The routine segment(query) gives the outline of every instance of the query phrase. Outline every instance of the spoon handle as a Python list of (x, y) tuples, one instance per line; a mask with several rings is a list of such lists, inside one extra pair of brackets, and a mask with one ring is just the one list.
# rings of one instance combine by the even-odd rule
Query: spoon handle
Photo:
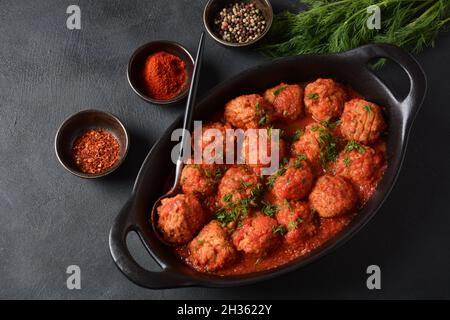
[(190, 140), (190, 136), (186, 133), (190, 131), (192, 123), (192, 117), (194, 109), (197, 90), (202, 60), (204, 43), (204, 32), (202, 31), (199, 42), (191, 81), (186, 106), (184, 117), (182, 139), (181, 138), (180, 150), (176, 165), (175, 177), (175, 181), (172, 189), (176, 189), (178, 186), (180, 181), (181, 172), (184, 166), (184, 149), (186, 145), (192, 143), (186, 139)]

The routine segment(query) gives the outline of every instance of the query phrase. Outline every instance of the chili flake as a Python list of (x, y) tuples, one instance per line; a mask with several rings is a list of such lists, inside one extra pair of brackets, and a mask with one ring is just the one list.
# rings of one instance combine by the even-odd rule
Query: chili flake
[(73, 159), (76, 165), (81, 172), (91, 174), (96, 174), (101, 173), (111, 168), (119, 159), (119, 144), (116, 138), (109, 132), (103, 129), (91, 129), (79, 136), (74, 142), (72, 150)]

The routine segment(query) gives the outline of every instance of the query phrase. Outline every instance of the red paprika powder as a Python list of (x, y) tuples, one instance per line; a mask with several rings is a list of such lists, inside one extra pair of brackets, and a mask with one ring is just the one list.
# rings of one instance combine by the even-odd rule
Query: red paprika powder
[(186, 75), (186, 65), (184, 61), (175, 55), (162, 51), (151, 55), (145, 60), (142, 75), (144, 89), (151, 98), (161, 100), (168, 100), (177, 96), (182, 90), (185, 84), (187, 76)]

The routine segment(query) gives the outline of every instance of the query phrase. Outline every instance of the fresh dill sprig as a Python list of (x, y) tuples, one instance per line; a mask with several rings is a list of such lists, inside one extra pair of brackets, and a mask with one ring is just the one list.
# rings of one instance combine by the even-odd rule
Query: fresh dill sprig
[[(438, 33), (446, 29), (446, 25), (449, 21), (450, 1), (446, 0), (427, 0), (421, 1), (405, 0), (300, 0), (309, 6), (309, 10), (293, 13), (285, 11), (276, 14), (268, 39), (259, 49), (269, 57), (278, 57), (292, 55), (314, 53), (333, 53), (345, 51), (369, 43), (390, 43), (417, 52), (429, 46), (433, 47)], [(381, 30), (369, 29), (366, 25), (369, 14), (366, 9), (374, 4), (381, 9)]]

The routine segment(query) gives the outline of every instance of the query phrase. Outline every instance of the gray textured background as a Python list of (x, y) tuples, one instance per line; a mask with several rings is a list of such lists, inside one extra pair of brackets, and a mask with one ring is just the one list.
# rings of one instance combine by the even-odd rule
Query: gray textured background
[[(193, 52), (202, 27), (201, 14), (205, 1), (178, 0), (174, 1), (27, 1), (1, 0), (0, 7), (0, 298), (189, 298), (450, 298), (450, 242), (448, 201), (450, 188), (449, 147), (448, 143), (450, 114), (449, 71), (450, 36), (443, 35), (434, 50), (429, 50), (417, 56), (429, 77), (429, 94), (415, 124), (401, 175), (392, 193), (375, 219), (346, 245), (336, 252), (301, 270), (273, 280), (247, 287), (231, 289), (209, 289), (195, 288), (154, 291), (142, 289), (129, 282), (116, 268), (110, 256), (107, 242), (109, 229), (115, 216), (128, 197), (138, 169), (148, 150), (169, 124), (182, 112), (183, 106), (164, 107), (149, 105), (138, 98), (127, 85), (125, 70), (129, 56), (137, 46), (155, 39), (168, 39), (180, 42)], [(111, 176), (95, 181), (84, 180), (70, 175), (58, 163), (52, 146), (56, 129), (66, 116), (85, 108), (95, 108), (112, 112), (121, 118), (131, 133), (131, 150), (123, 166)], [(259, 54), (244, 50), (232, 50), (219, 46), (208, 38), (199, 94), (204, 96), (211, 87), (239, 72), (265, 60)], [(382, 291), (369, 292), (365, 286), (365, 269), (370, 264), (379, 264), (382, 269)], [(68, 291), (65, 285), (66, 267), (72, 264), (80, 265), (82, 273), (82, 291)], [(79, 4), (82, 12), (82, 31), (66, 30), (66, 7), (71, 4)], [(150, 268), (156, 267), (133, 235), (129, 242), (139, 261)], [(391, 65), (382, 70), (382, 76), (395, 85), (403, 79)], [(274, 1), (276, 9), (282, 6), (294, 7), (295, 1)]]

